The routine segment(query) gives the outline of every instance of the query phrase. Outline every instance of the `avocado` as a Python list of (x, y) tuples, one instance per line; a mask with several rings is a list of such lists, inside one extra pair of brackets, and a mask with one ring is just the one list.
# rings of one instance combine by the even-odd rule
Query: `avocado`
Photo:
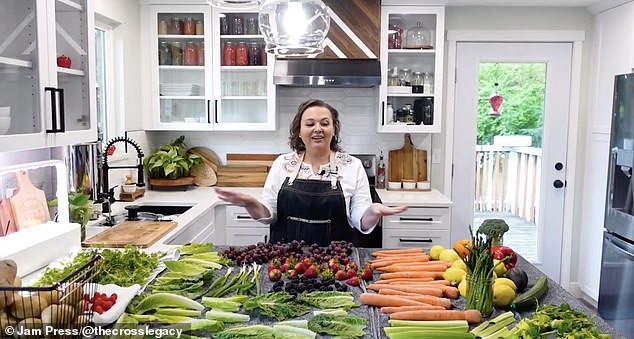
[(517, 292), (522, 292), (527, 286), (528, 282), (528, 278), (526, 272), (519, 268), (516, 267), (511, 269), (506, 273), (505, 277), (513, 281), (515, 284), (517, 288)]

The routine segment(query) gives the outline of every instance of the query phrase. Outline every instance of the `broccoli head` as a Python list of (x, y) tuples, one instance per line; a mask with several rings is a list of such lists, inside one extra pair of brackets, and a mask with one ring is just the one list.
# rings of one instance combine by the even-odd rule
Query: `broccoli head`
[(478, 232), (487, 236), (487, 239), (491, 239), (492, 243), (492, 246), (499, 246), (502, 237), (509, 229), (508, 224), (502, 219), (485, 219), (482, 223), (478, 229)]

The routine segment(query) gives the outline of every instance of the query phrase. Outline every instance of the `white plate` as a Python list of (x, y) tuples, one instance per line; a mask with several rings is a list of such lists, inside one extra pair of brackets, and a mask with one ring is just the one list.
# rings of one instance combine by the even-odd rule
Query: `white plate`
[(103, 325), (111, 324), (117, 320), (125, 310), (127, 306), (141, 288), (141, 286), (137, 284), (127, 287), (123, 287), (112, 284), (105, 285), (97, 284), (96, 292), (107, 294), (109, 296), (113, 293), (117, 293), (117, 301), (109, 310), (100, 314), (93, 312), (94, 324)]

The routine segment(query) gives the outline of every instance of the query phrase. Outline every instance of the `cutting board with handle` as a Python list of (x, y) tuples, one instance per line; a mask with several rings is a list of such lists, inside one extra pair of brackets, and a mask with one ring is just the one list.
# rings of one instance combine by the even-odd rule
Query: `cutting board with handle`
[(177, 226), (177, 222), (149, 221), (124, 221), (112, 227), (105, 231), (85, 240), (81, 245), (86, 247), (95, 245), (102, 244), (106, 247), (117, 248), (122, 248), (127, 245), (131, 245), (142, 248), (146, 248), (152, 245)]
[(405, 134), (403, 148), (396, 150), (391, 150), (388, 154), (389, 158), (388, 171), (388, 181), (392, 182), (411, 181), (427, 181), (427, 151), (415, 149), (412, 143), (410, 134)]
[(227, 160), (227, 166), (267, 166), (270, 168), (273, 162), (280, 154), (232, 154), (228, 153), (226, 156)]
[(45, 192), (37, 188), (32, 184), (26, 171), (16, 171), (18, 191), (9, 199), (12, 207), (13, 216), (18, 228), (22, 229), (41, 224), (50, 221), (50, 214), (48, 208)]

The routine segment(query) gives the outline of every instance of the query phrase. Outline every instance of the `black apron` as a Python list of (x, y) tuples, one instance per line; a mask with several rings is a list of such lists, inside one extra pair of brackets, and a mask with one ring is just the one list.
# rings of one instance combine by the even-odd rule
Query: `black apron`
[(330, 172), (331, 180), (327, 181), (321, 180), (295, 179), (303, 161), (303, 155), (290, 177), (286, 178), (278, 193), (277, 210), (277, 221), (270, 228), (270, 240), (273, 244), (278, 241), (287, 242), (294, 240), (303, 240), (308, 244), (316, 243), (320, 246), (326, 246), (333, 240), (340, 240), (351, 241), (353, 231), (348, 222), (345, 200), (341, 186), (337, 178), (337, 170), (331, 158), (330, 166), (336, 170)]

